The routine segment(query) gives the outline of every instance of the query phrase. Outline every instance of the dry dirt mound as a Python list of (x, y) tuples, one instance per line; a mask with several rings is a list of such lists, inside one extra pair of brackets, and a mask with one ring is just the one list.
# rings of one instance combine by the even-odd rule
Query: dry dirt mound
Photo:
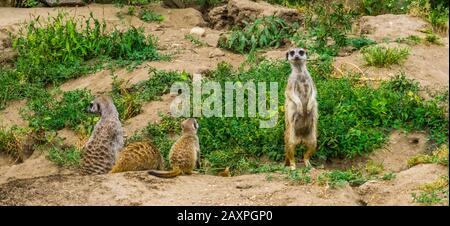
[(362, 196), (362, 200), (369, 205), (418, 205), (412, 201), (411, 193), (419, 193), (419, 186), (424, 184), (433, 182), (442, 176), (448, 176), (448, 167), (432, 164), (426, 164), (424, 165), (418, 165), (397, 174), (395, 179), (391, 181), (371, 181), (367, 182), (358, 188), (358, 192)]
[(6, 108), (4, 110), (0, 111), (0, 128), (4, 128), (7, 129), (13, 126), (14, 125), (16, 125), (20, 127), (24, 127), (28, 124), (27, 123), (20, 115), (20, 111), (26, 104), (26, 100), (22, 100), (18, 101), (14, 101), (10, 102)]
[(395, 131), (390, 134), (389, 141), (385, 147), (376, 150), (367, 156), (358, 157), (353, 159), (330, 159), (325, 166), (326, 169), (339, 169), (344, 170), (353, 167), (363, 169), (369, 161), (375, 164), (381, 164), (385, 171), (398, 172), (407, 169), (407, 160), (413, 156), (418, 154), (422, 154), (426, 152), (426, 145), (427, 139), (425, 133), (413, 132), (406, 134), (396, 131)]
[(423, 38), (427, 35), (419, 31), (429, 25), (419, 18), (412, 17), (407, 15), (381, 15), (379, 16), (366, 16), (361, 19), (361, 33), (367, 33), (367, 37), (380, 43), (379, 45), (395, 48), (396, 47), (409, 48), (411, 53), (403, 65), (392, 65), (386, 68), (380, 68), (372, 66), (367, 66), (360, 51), (355, 52), (349, 56), (341, 57), (336, 57), (333, 64), (338, 73), (353, 72), (363, 73), (363, 75), (369, 78), (384, 80), (404, 72), (405, 75), (418, 81), (421, 86), (431, 88), (435, 90), (448, 88), (449, 76), (449, 66), (448, 62), (449, 54), (449, 46), (448, 37), (440, 37), (442, 45), (422, 44), (411, 46), (394, 42), (398, 38), (404, 38), (410, 35), (415, 35)]
[(295, 22), (302, 23), (303, 18), (296, 9), (292, 9), (270, 4), (264, 1), (236, 0), (229, 0), (228, 4), (214, 8), (208, 14), (209, 23), (213, 28), (217, 29), (228, 28), (233, 25), (243, 25), (244, 21), (250, 22), (258, 18), (269, 16), (276, 16), (284, 19), (289, 22)]
[(180, 176), (174, 179), (162, 179), (150, 176), (145, 172), (127, 172), (117, 174), (96, 176), (58, 175), (11, 181), (0, 186), (0, 205), (7, 205), (215, 205), (343, 205), (359, 205), (358, 196), (350, 187), (334, 190), (328, 190), (323, 187), (311, 185), (307, 186), (291, 185), (283, 180), (267, 181), (265, 174), (247, 175), (227, 178), (205, 175)]
[(360, 32), (365, 35), (369, 38), (377, 42), (381, 42), (385, 40), (385, 39), (394, 40), (397, 38), (404, 38), (410, 35), (415, 35), (424, 38), (425, 34), (419, 31), (425, 29), (429, 26), (426, 22), (419, 18), (408, 15), (402, 15), (384, 14), (386, 15), (372, 16), (363, 16), (360, 20)]
[(33, 178), (43, 176), (62, 174), (66, 174), (70, 172), (70, 170), (65, 169), (58, 167), (53, 163), (46, 159), (46, 154), (39, 151), (35, 151), (26, 161), (20, 164), (10, 165), (3, 157), (3, 163), (4, 165), (0, 165), (0, 184), (4, 183), (11, 180), (21, 179), (28, 178)]

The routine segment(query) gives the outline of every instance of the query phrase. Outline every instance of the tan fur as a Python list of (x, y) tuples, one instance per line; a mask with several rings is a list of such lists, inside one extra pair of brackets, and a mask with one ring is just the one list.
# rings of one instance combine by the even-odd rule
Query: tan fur
[(115, 107), (111, 98), (106, 96), (99, 96), (92, 102), (87, 111), (93, 113), (98, 113), (101, 117), (95, 126), (91, 136), (83, 149), (82, 163), (81, 170), (81, 174), (85, 175), (98, 174), (104, 174), (109, 172), (114, 165), (117, 153), (123, 148), (123, 136), (122, 127)]
[(162, 156), (158, 149), (152, 145), (151, 141), (143, 141), (139, 142), (135, 142), (128, 145), (120, 152), (115, 164), (110, 173), (113, 173), (129, 171), (138, 171), (154, 169), (162, 170), (164, 165)]
[(313, 81), (306, 67), (306, 50), (296, 48), (288, 51), (286, 55), (287, 58), (291, 64), (292, 71), (289, 77), (285, 93), (286, 98), (285, 105), (285, 132), (284, 136), (285, 144), (285, 165), (295, 169), (295, 149), (298, 144), (306, 144), (307, 150), (303, 157), (304, 162), (307, 167), (311, 166), (309, 160), (316, 150), (317, 144), (317, 126), (318, 116), (316, 96), (316, 89)]
[(198, 124), (195, 119), (190, 118), (183, 121), (181, 125), (182, 129), (182, 134), (180, 138), (175, 142), (171, 149), (169, 154), (169, 158), (172, 168), (172, 170), (168, 172), (160, 172), (152, 170), (148, 172), (151, 175), (168, 178), (177, 176), (181, 174), (186, 174), (191, 175), (196, 165), (199, 165), (199, 158), (200, 150), (199, 141), (197, 135)]

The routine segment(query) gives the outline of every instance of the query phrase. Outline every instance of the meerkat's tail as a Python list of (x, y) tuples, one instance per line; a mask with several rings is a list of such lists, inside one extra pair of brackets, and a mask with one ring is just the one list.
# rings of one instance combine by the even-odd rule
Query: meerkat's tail
[(170, 171), (164, 171), (152, 170), (148, 171), (149, 174), (157, 177), (166, 178), (172, 178), (178, 176), (182, 173), (181, 169), (179, 167), (175, 167)]

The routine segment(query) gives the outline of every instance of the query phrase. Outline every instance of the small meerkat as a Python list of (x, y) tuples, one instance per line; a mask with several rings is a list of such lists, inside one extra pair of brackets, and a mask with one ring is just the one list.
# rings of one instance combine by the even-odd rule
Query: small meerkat
[(117, 154), (122, 148), (124, 143), (123, 140), (123, 131), (117, 110), (111, 98), (107, 96), (98, 96), (92, 101), (86, 111), (90, 113), (100, 114), (100, 119), (95, 126), (92, 134), (83, 149), (81, 172), (82, 175), (103, 174), (108, 173), (114, 165)]
[(150, 174), (158, 177), (169, 178), (175, 177), (181, 174), (185, 174), (190, 175), (193, 171), (196, 166), (200, 166), (200, 149), (198, 135), (197, 137), (198, 124), (196, 120), (191, 118), (185, 120), (181, 123), (182, 133), (181, 137), (173, 144), (169, 153), (169, 159), (172, 167), (172, 171), (162, 171), (150, 170), (149, 173)]
[(134, 142), (128, 145), (120, 152), (115, 164), (110, 172), (111, 173), (115, 173), (129, 171), (138, 171), (154, 169), (163, 170), (164, 165), (163, 158), (160, 152), (150, 141), (146, 140), (147, 141)]
[(295, 161), (295, 151), (296, 145), (303, 143), (307, 148), (307, 150), (303, 157), (304, 162), (307, 167), (311, 167), (309, 160), (316, 150), (317, 144), (317, 127), (318, 115), (316, 95), (317, 91), (314, 83), (306, 67), (307, 55), (306, 51), (301, 48), (292, 48), (286, 54), (286, 59), (290, 62), (292, 71), (289, 77), (285, 93), (285, 132), (284, 136), (285, 144), (285, 165), (294, 170), (296, 166)]

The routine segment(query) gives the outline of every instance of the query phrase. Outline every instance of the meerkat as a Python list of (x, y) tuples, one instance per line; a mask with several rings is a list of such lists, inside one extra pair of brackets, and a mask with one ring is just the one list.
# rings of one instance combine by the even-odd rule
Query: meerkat
[(124, 143), (123, 140), (123, 131), (117, 110), (111, 98), (107, 96), (99, 96), (92, 101), (86, 111), (90, 113), (100, 114), (100, 119), (95, 126), (91, 136), (84, 147), (82, 159), (81, 174), (85, 175), (98, 174), (104, 174), (109, 172), (114, 165), (117, 154), (122, 148)]
[(307, 146), (307, 150), (303, 157), (303, 161), (307, 167), (312, 167), (309, 160), (316, 150), (317, 144), (317, 127), (318, 115), (316, 95), (317, 91), (314, 83), (306, 67), (307, 55), (306, 51), (301, 48), (292, 48), (286, 54), (286, 58), (290, 63), (292, 71), (289, 77), (285, 93), (285, 132), (284, 136), (285, 144), (285, 165), (290, 167), (292, 169), (296, 169), (295, 158), (295, 146), (301, 143)]
[(159, 150), (149, 141), (141, 141), (139, 142), (134, 142), (128, 145), (120, 152), (118, 156), (115, 164), (110, 172), (111, 173), (115, 173), (129, 171), (138, 171), (154, 169), (163, 170), (164, 165), (163, 158)]
[(149, 171), (149, 174), (154, 176), (166, 178), (170, 178), (175, 177), (181, 174), (185, 174), (189, 175), (192, 174), (194, 168), (200, 166), (200, 161), (199, 157), (200, 153), (200, 149), (198, 135), (197, 137), (198, 124), (196, 120), (192, 118), (184, 120), (181, 124), (182, 132), (181, 136), (173, 145), (169, 153), (169, 159), (172, 167), (171, 171), (167, 172), (152, 170)]

